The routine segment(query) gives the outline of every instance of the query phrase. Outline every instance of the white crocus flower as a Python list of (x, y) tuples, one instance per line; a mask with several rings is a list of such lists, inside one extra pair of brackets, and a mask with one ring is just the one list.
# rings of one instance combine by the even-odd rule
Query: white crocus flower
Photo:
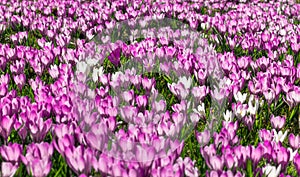
[(192, 81), (191, 77), (187, 78), (186, 76), (182, 77), (179, 77), (179, 79), (178, 83), (182, 82), (181, 83), (185, 86), (184, 87), (187, 89), (191, 87)]
[(83, 73), (87, 73), (87, 72), (89, 68), (88, 64), (86, 63), (87, 62), (81, 61), (77, 63), (77, 71)]
[(232, 122), (234, 117), (233, 113), (231, 112), (233, 111), (226, 110), (226, 113), (223, 113), (224, 118), (226, 122)]
[(283, 142), (286, 137), (288, 133), (288, 131), (285, 131), (284, 133), (281, 131), (277, 132), (274, 128), (273, 130), (274, 134), (274, 139), (272, 140), (278, 143), (279, 141), (282, 142)]
[(227, 78), (225, 81), (226, 86), (229, 86), (233, 84), (233, 81), (231, 79)]
[(103, 67), (99, 67), (101, 68), (94, 68), (92, 76), (92, 78), (94, 82), (98, 81), (98, 78), (102, 76), (104, 72), (103, 69)]
[[(250, 95), (248, 103), (248, 108), (247, 112), (251, 114), (252, 115), (256, 115), (257, 110), (258, 112), (259, 105), (259, 101), (260, 100), (254, 98), (254, 96), (252, 95)], [(255, 104), (254, 106), (252, 103), (254, 99), (255, 99)]]
[(87, 90), (87, 94), (88, 98), (93, 99), (95, 98), (95, 91), (88, 88)]
[(235, 108), (234, 113), (238, 118), (244, 118), (246, 116), (248, 108), (247, 107), (244, 103), (243, 105), (239, 105)]
[(121, 77), (122, 73), (120, 71), (113, 73), (111, 76), (111, 81), (118, 81)]
[(86, 63), (90, 66), (95, 66), (98, 62), (98, 60), (94, 58), (88, 57), (86, 61)]
[(295, 159), (294, 158), (298, 151), (298, 150), (297, 148), (294, 152), (292, 148), (289, 147), (287, 148), (290, 153), (290, 157), (289, 161), (291, 162)]
[(200, 114), (202, 116), (206, 115), (205, 114), (205, 106), (203, 102), (202, 103), (198, 105), (197, 109), (194, 108), (193, 111), (196, 113)]
[(51, 47), (52, 43), (51, 41), (49, 42), (45, 42), (45, 44), (43, 45), (50, 47)]
[(242, 94), (239, 90), (235, 95), (234, 93), (234, 97), (236, 101), (240, 101), (242, 104), (246, 101), (247, 93)]
[(280, 173), (281, 167), (281, 163), (277, 168), (274, 166), (269, 165), (271, 164), (267, 164), (266, 166), (262, 168), (264, 174), (268, 177), (278, 177)]
[(95, 68), (93, 69), (92, 78), (95, 83), (98, 79), (98, 69)]

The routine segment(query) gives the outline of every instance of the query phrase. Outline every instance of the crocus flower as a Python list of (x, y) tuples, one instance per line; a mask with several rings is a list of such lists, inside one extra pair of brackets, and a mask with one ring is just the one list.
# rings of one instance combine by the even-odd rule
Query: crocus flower
[(184, 85), (185, 89), (189, 89), (191, 87), (192, 83), (192, 78), (191, 77), (187, 78), (186, 76), (182, 77), (179, 77), (178, 83), (182, 83)]
[(273, 89), (269, 88), (268, 90), (263, 92), (263, 94), (269, 105), (271, 104), (271, 103), (275, 98), (275, 93)]
[(215, 90), (210, 90), (210, 93), (213, 99), (216, 100), (219, 105), (222, 105), (225, 100), (224, 100), (226, 97), (226, 89), (222, 88), (218, 89), (218, 88), (213, 89)]
[(197, 72), (195, 70), (194, 72), (195, 76), (198, 81), (200, 84), (201, 85), (205, 84), (205, 81), (207, 77), (207, 72), (205, 70), (201, 69)]
[(14, 175), (19, 167), (19, 165), (17, 162), (16, 164), (9, 162), (2, 162), (1, 165), (1, 176), (6, 177), (10, 177), (14, 176)]
[(63, 136), (63, 138), (58, 138), (57, 142), (55, 141), (53, 141), (54, 146), (57, 151), (64, 156), (65, 149), (71, 146), (74, 146), (75, 143), (74, 136), (66, 134), (66, 135)]
[(248, 108), (247, 104), (242, 104), (239, 102), (236, 104), (232, 104), (233, 111), (236, 116), (241, 119), (241, 118), (245, 117), (247, 112)]
[(224, 165), (224, 159), (222, 155), (222, 157), (216, 156), (218, 155), (215, 155), (211, 156), (209, 160), (209, 164), (208, 164), (211, 169), (218, 170), (222, 170)]
[(51, 65), (49, 69), (49, 73), (52, 78), (56, 79), (59, 75), (59, 71), (57, 65)]
[(240, 91), (235, 94), (234, 95), (235, 100), (241, 102), (242, 104), (246, 101), (247, 93), (242, 94)]
[(82, 73), (87, 74), (89, 71), (89, 67), (87, 63), (83, 61), (79, 62), (77, 64), (77, 71)]
[(177, 84), (173, 83), (172, 84), (168, 83), (168, 87), (172, 93), (179, 97), (179, 98), (184, 99), (188, 96), (189, 92), (185, 87), (182, 82), (181, 82)]
[(85, 134), (85, 136), (87, 144), (91, 147), (100, 151), (105, 147), (109, 140), (109, 136), (110, 136), (108, 133), (108, 129), (104, 123), (99, 123), (97, 124), (93, 124), (90, 131)]
[(164, 112), (166, 108), (167, 104), (165, 100), (161, 100), (157, 101), (154, 101), (152, 105), (152, 110), (156, 112), (157, 113)]
[(100, 76), (101, 78), (104, 73), (103, 68), (104, 67), (100, 67), (98, 68), (94, 68), (93, 71), (92, 77), (94, 82), (98, 81), (98, 79)]
[(0, 135), (6, 140), (10, 134), (13, 127), (13, 125), (15, 121), (16, 117), (15, 119), (15, 116), (10, 117), (6, 115), (5, 116), (1, 116), (0, 119), (1, 128), (0, 129)]
[(199, 114), (201, 116), (205, 116), (205, 106), (203, 102), (202, 103), (198, 105), (197, 109), (194, 108), (193, 110), (194, 112)]
[(50, 129), (52, 124), (52, 119), (47, 119), (46, 121), (42, 121), (44, 120), (40, 117), (38, 115), (36, 118), (32, 117), (28, 122), (29, 130), (33, 139), (37, 142), (39, 142), (43, 140), (47, 133)]
[(287, 135), (288, 131), (287, 130), (283, 133), (282, 131), (277, 132), (275, 129), (272, 129), (274, 134), (274, 141), (278, 143), (279, 141), (282, 142), (283, 142)]
[(209, 142), (211, 138), (211, 134), (209, 130), (205, 130), (204, 132), (200, 132), (200, 133), (196, 131), (196, 136), (198, 143), (202, 146), (206, 146)]
[(146, 96), (142, 95), (138, 95), (137, 97), (136, 95), (136, 101), (139, 107), (146, 107), (148, 100)]
[(155, 154), (155, 149), (153, 147), (141, 146), (137, 145), (139, 146), (136, 146), (137, 150), (136, 151), (136, 157), (139, 163), (141, 163), (143, 167), (151, 165), (153, 158), (154, 160)]
[(89, 148), (85, 148), (82, 146), (80, 146), (76, 147), (73, 146), (66, 148), (65, 153), (66, 160), (71, 169), (78, 174), (84, 173), (85, 174), (89, 174), (91, 170), (92, 165), (95, 160), (95, 158), (93, 155), (93, 151)]
[(298, 154), (296, 154), (294, 158), (294, 161), (293, 161), (297, 171), (297, 174), (300, 175), (300, 155)]
[(272, 132), (269, 130), (263, 129), (259, 131), (259, 137), (262, 142), (267, 141), (272, 141), (272, 140), (274, 136), (274, 132), (272, 130)]
[(193, 87), (192, 89), (192, 93), (198, 102), (202, 101), (209, 92), (209, 87), (208, 87), (204, 85), (203, 86)]
[(134, 99), (135, 95), (134, 97), (134, 91), (132, 90), (128, 91), (126, 91), (122, 93), (122, 96), (124, 100), (128, 103), (132, 103), (130, 102)]
[(35, 159), (28, 163), (27, 165), (27, 169), (28, 173), (30, 173), (35, 177), (44, 177), (48, 175), (51, 169), (51, 162), (46, 161), (42, 159)]
[(276, 117), (273, 115), (271, 115), (271, 119), (270, 117), (272, 127), (278, 130), (282, 128), (283, 128), (283, 127), (285, 123), (286, 118), (284, 117), (276, 116)]
[(278, 167), (272, 166), (269, 164), (268, 164), (264, 167), (263, 168), (263, 173), (269, 177), (275, 177), (279, 176), (281, 168), (281, 163)]
[(136, 107), (132, 106), (125, 106), (121, 108), (120, 107), (120, 111), (122, 118), (123, 118), (128, 122), (133, 122), (135, 117), (135, 115), (136, 117), (138, 113), (138, 109)]
[(151, 90), (151, 89), (155, 84), (155, 79), (142, 78), (142, 82), (143, 88), (149, 91)]
[(1, 155), (4, 160), (9, 162), (16, 163), (20, 161), (20, 155), (22, 155), (22, 146), (19, 144), (16, 143), (12, 144), (10, 143), (6, 146), (4, 146), (0, 147), (0, 151)]
[(245, 116), (243, 120), (243, 121), (247, 126), (249, 130), (252, 130), (255, 118), (252, 117), (254, 116)]
[(119, 67), (121, 63), (120, 62), (120, 56), (122, 51), (120, 47), (116, 48), (118, 49), (113, 50), (109, 56), (108, 55), (108, 60), (114, 65), (118, 67), (118, 65)]
[(224, 118), (226, 122), (232, 122), (234, 117), (233, 113), (231, 112), (233, 111), (226, 110), (226, 113), (223, 113)]
[(50, 144), (43, 142), (44, 143), (36, 144), (31, 144), (27, 146), (27, 152), (25, 156), (22, 155), (21, 158), (22, 162), (26, 165), (27, 171), (27, 172), (32, 174), (34, 176), (38, 177), (42, 177), (47, 176), (50, 171), (52, 163), (51, 163), (50, 159), (53, 153), (53, 148), (52, 144)]
[(293, 162), (294, 158), (298, 152), (298, 150), (293, 150), (292, 148), (288, 147), (287, 150), (289, 151), (290, 157), (289, 161), (292, 162)]
[(294, 150), (299, 148), (300, 146), (300, 139), (299, 135), (296, 135), (296, 136), (292, 133), (291, 133), (288, 138), (290, 146), (291, 146)]
[(26, 81), (26, 77), (25, 74), (19, 74), (21, 75), (16, 75), (14, 76), (14, 80), (19, 89), (21, 90), (23, 86), (24, 86)]

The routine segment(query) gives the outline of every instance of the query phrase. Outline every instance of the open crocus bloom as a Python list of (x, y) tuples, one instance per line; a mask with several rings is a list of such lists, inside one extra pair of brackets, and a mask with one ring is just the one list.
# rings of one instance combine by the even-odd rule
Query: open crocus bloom
[(263, 173), (269, 177), (278, 177), (280, 173), (281, 167), (281, 165), (277, 166), (279, 167), (272, 166), (269, 164), (268, 164), (264, 167), (263, 168)]

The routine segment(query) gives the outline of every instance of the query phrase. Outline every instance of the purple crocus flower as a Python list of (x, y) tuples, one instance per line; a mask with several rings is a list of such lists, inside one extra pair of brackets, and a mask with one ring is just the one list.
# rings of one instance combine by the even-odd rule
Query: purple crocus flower
[(251, 159), (253, 163), (254, 167), (256, 166), (262, 157), (264, 152), (264, 150), (262, 146), (257, 146), (256, 148), (252, 146), (251, 147)]
[(271, 119), (270, 117), (272, 127), (278, 130), (282, 128), (283, 128), (284, 124), (285, 124), (286, 118), (284, 117), (276, 116), (276, 117), (273, 115), (271, 115)]
[(108, 131), (108, 127), (103, 123), (99, 123), (97, 124), (93, 124), (90, 131), (84, 134), (87, 144), (91, 147), (100, 151), (106, 146), (109, 139)]
[(293, 161), (297, 171), (297, 174), (300, 175), (300, 155), (298, 154), (296, 154), (295, 158), (294, 156), (294, 161)]
[(13, 127), (13, 125), (15, 121), (16, 117), (15, 115), (11, 117), (6, 115), (5, 116), (1, 116), (0, 119), (0, 134), (6, 141), (7, 139), (10, 134)]
[(26, 81), (26, 77), (25, 74), (19, 74), (21, 75), (16, 75), (14, 76), (14, 80), (19, 89), (21, 90), (23, 86), (24, 86)]
[(64, 157), (64, 155), (65, 149), (71, 146), (74, 146), (75, 144), (75, 140), (74, 136), (66, 134), (61, 138), (58, 138), (57, 142), (55, 141), (53, 141), (53, 144), (56, 150)]
[(154, 87), (155, 83), (155, 79), (142, 78), (142, 80), (141, 80), (143, 88), (147, 91), (151, 91), (152, 87)]
[(121, 62), (120, 64), (120, 59), (121, 53), (122, 51), (120, 47), (117, 48), (111, 52), (112, 53), (108, 56), (108, 60), (114, 65), (118, 67), (119, 65), (120, 67)]
[(32, 137), (36, 142), (41, 142), (43, 140), (50, 129), (52, 124), (52, 119), (48, 119), (45, 121), (43, 121), (42, 117), (40, 117), (37, 113), (32, 111), (29, 118), (27, 124), (28, 122), (28, 127)]
[(134, 91), (132, 90), (128, 91), (126, 91), (122, 93), (122, 96), (124, 100), (128, 103), (132, 103), (133, 99), (134, 101), (135, 94), (134, 96)]
[(299, 135), (296, 135), (296, 136), (292, 133), (291, 133), (288, 138), (288, 140), (290, 145), (294, 150), (299, 148), (300, 146), (300, 139)]
[(83, 174), (88, 174), (91, 172), (91, 168), (94, 161), (96, 161), (95, 157), (93, 154), (93, 153), (92, 149), (88, 148), (84, 148), (83, 146), (73, 147), (75, 146), (71, 146), (67, 148), (66, 147), (65, 154), (66, 160), (71, 169), (78, 174), (85, 173)]
[(243, 120), (244, 124), (245, 123), (249, 130), (252, 130), (255, 119), (253, 116), (245, 116)]
[(34, 144), (34, 143), (27, 146), (27, 152), (25, 156), (22, 155), (21, 158), (22, 162), (26, 165), (27, 171), (27, 172), (32, 174), (34, 176), (38, 177), (42, 177), (47, 176), (50, 171), (52, 165), (50, 160), (53, 153), (53, 148), (52, 144), (48, 144), (48, 143), (43, 142), (39, 144)]
[(259, 131), (259, 137), (262, 142), (265, 141), (272, 141), (274, 136), (273, 132), (272, 132), (269, 130), (263, 129)]
[(146, 107), (148, 100), (146, 96), (142, 95), (141, 96), (139, 95), (137, 96), (136, 97), (136, 101), (138, 106), (141, 107)]
[(224, 165), (224, 159), (222, 155), (221, 157), (217, 155), (214, 155), (209, 158), (209, 162), (208, 166), (212, 169), (217, 170), (222, 170)]
[(203, 100), (207, 94), (208, 94), (210, 90), (209, 87), (208, 87), (204, 85), (203, 86), (193, 87), (192, 89), (192, 93), (198, 102), (203, 101)]
[(4, 146), (0, 147), (0, 151), (2, 158), (6, 161), (14, 163), (18, 163), (20, 160), (20, 158), (22, 154), (22, 146), (19, 144), (16, 143), (12, 144), (10, 143), (6, 146)]
[(275, 98), (276, 94), (275, 96), (275, 91), (273, 89), (269, 88), (269, 89), (263, 92), (263, 94), (268, 103), (269, 106)]

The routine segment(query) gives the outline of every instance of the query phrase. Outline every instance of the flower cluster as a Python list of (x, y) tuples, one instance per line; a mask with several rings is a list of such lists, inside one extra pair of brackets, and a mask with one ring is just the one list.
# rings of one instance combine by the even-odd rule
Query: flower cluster
[(179, 176), (291, 176), (300, 175), (300, 139), (299, 132), (300, 74), (300, 4), (289, 0), (262, 1), (258, 0), (241, 1), (199, 0), (187, 1), (117, 0), (109, 2), (103, 0), (95, 1), (56, 1), (1, 0), (0, 5), (0, 148), (1, 176), (91, 176)]

